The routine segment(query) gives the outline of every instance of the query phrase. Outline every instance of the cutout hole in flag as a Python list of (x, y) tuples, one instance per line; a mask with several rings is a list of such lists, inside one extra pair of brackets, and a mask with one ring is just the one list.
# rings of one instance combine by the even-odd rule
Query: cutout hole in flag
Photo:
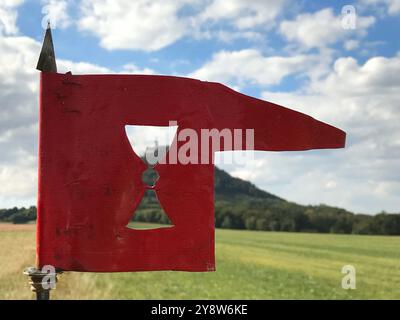
[[(162, 207), (156, 195), (156, 191), (152, 189), (146, 190), (143, 198), (139, 206), (134, 213), (133, 221), (128, 224), (128, 228), (133, 229), (140, 230), (144, 230), (173, 227), (174, 226), (167, 214)], [(156, 227), (151, 226), (142, 223), (154, 223), (154, 221), (158, 221), (161, 225)]]
[(150, 165), (156, 165), (157, 160), (163, 157), (171, 145), (176, 136), (178, 126), (158, 126), (136, 125), (125, 125), (125, 131), (133, 151), (140, 157), (141, 157)]

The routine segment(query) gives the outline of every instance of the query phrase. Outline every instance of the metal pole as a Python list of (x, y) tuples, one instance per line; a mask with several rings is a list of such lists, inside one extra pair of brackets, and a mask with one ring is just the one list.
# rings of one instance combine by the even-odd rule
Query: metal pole
[[(34, 267), (30, 267), (25, 269), (23, 273), (30, 277), (30, 282), (31, 290), (36, 293), (36, 300), (50, 300), (50, 289), (55, 288), (55, 284), (57, 280), (57, 273), (61, 272), (50, 273), (44, 272)], [(55, 54), (52, 37), (51, 29), (49, 20), (48, 23), (44, 38), (42, 47), (37, 65), (37, 70), (44, 72), (48, 72), (57, 73), (57, 68)], [(44, 277), (48, 277), (44, 280)]]
[[(31, 278), (29, 282), (31, 290), (36, 293), (36, 300), (50, 300), (50, 290), (55, 287), (57, 281), (57, 277), (58, 273), (50, 273), (44, 272), (34, 267), (30, 267), (25, 269), (23, 273)], [(43, 278), (47, 276), (46, 280)]]

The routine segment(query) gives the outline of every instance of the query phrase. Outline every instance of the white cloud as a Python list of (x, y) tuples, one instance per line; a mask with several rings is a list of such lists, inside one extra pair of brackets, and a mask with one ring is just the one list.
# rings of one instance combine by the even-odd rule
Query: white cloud
[(130, 63), (123, 66), (123, 71), (120, 73), (137, 74), (145, 74), (149, 75), (157, 73), (152, 69), (150, 68), (141, 68), (136, 65), (132, 63)]
[[(81, 30), (89, 32), (99, 38), (101, 46), (109, 50), (126, 49), (149, 51), (155, 51), (168, 46), (186, 36), (190, 36), (197, 39), (205, 39), (214, 38), (224, 42), (230, 42), (237, 39), (246, 39), (252, 41), (260, 41), (262, 37), (257, 28), (265, 30), (274, 26), (278, 17), (289, 0), (273, 0), (269, 1), (259, 0), (248, 1), (244, 0), (233, 0), (229, 1), (219, 0), (206, 1), (202, 0), (171, 0), (167, 1), (155, 0), (117, 0), (113, 1), (103, 0), (96, 1), (82, 0), (80, 4), (80, 17), (78, 23)], [(188, 7), (184, 14), (181, 12)]]
[(58, 28), (65, 28), (71, 25), (72, 21), (70, 17), (68, 12), (68, 8), (69, 4), (67, 0), (42, 0), (43, 7), (42, 8), (42, 12), (44, 16), (42, 23), (43, 28), (45, 28), (47, 24), (47, 21), (50, 21), (53, 29)]
[(190, 75), (189, 76), (203, 80), (221, 82), (236, 85), (250, 84), (265, 85), (278, 84), (286, 75), (295, 74), (304, 71), (311, 67), (318, 59), (316, 56), (311, 56), (301, 55), (289, 57), (277, 56), (271, 56), (267, 57), (263, 56), (261, 52), (255, 49), (246, 49), (238, 51), (221, 51), (213, 55), (212, 59)]
[(295, 20), (286, 20), (280, 23), (279, 32), (289, 41), (297, 43), (306, 48), (321, 48), (326, 47), (346, 38), (354, 35), (361, 36), (366, 36), (366, 30), (375, 23), (375, 18), (371, 16), (366, 17), (358, 16), (356, 22), (356, 30), (347, 30), (342, 27), (341, 18), (340, 16), (335, 16), (331, 8), (326, 8), (314, 13), (304, 13), (297, 16)]
[(349, 51), (354, 50), (358, 48), (360, 44), (358, 40), (351, 39), (346, 41), (345, 40), (344, 47), (345, 49)]
[(70, 72), (73, 74), (103, 74), (114, 73), (111, 69), (104, 67), (85, 62), (75, 62), (68, 60), (58, 59), (57, 62), (58, 72), (61, 73)]
[(216, 39), (224, 43), (231, 43), (237, 40), (244, 39), (252, 42), (263, 43), (266, 39), (265, 34), (255, 31), (229, 31), (221, 29), (217, 30), (207, 29), (209, 30), (195, 30), (191, 35), (197, 40), (207, 39), (208, 40), (212, 39)]
[(197, 18), (202, 24), (206, 22), (214, 22), (224, 20), (228, 21), (237, 28), (242, 30), (257, 27), (261, 27), (263, 28), (270, 27), (274, 24), (275, 20), (282, 10), (284, 6), (289, 1), (283, 0), (272, 0), (268, 1), (262, 0), (254, 0), (250, 1), (246, 0), (232, 0), (228, 1), (224, 0), (213, 0), (199, 15)]
[(312, 83), (306, 90), (294, 92), (264, 92), (263, 97), (265, 99), (305, 113), (344, 129), (348, 135), (347, 147), (343, 150), (312, 151), (307, 154), (297, 153), (259, 155), (257, 159), (263, 159), (266, 171), (254, 170), (258, 174), (253, 179), (258, 185), (283, 197), (306, 204), (318, 201), (340, 206), (359, 212), (375, 213), (383, 209), (389, 211), (398, 211), (398, 194), (400, 190), (398, 163), (400, 156), (400, 133), (398, 124), (400, 120), (400, 98), (397, 94), (400, 90), (400, 55), (389, 58), (375, 57), (370, 59), (362, 65), (352, 58), (341, 58), (337, 60), (331, 73), (323, 79)]
[(0, 167), (0, 193), (2, 197), (33, 197), (35, 194), (35, 187), (37, 183), (36, 157), (31, 154), (21, 151), (16, 162), (8, 165)]
[[(35, 69), (41, 46), (38, 42), (28, 37), (20, 36), (0, 36), (0, 64), (2, 68), (0, 75), (0, 207), (8, 207), (16, 205), (29, 205), (35, 203), (37, 180), (37, 144), (38, 118), (39, 72)], [(75, 62), (58, 58), (57, 63), (59, 72), (71, 71), (75, 74), (115, 73), (112, 69), (84, 62)], [(150, 73), (154, 71), (147, 68), (142, 69), (132, 64), (123, 67), (122, 73)]]
[(38, 75), (35, 70), (36, 62), (40, 49), (40, 44), (27, 37), (0, 37), (0, 64), (2, 68), (0, 76), (0, 188), (1, 200), (8, 204), (7, 199), (14, 198), (34, 197), (36, 186), (36, 161), (37, 139)]
[(126, 74), (148, 74), (148, 75), (157, 73), (153, 69), (147, 68), (141, 68), (136, 65), (132, 63), (125, 64), (122, 68), (122, 70), (118, 72), (109, 68), (89, 63), (85, 62), (76, 62), (62, 59), (58, 59), (57, 62), (58, 68), (58, 72), (62, 73), (69, 72), (73, 74), (113, 74), (117, 73)]
[[(400, 54), (391, 58), (379, 57), (374, 57), (368, 60), (364, 65), (360, 66), (355, 59), (350, 57), (337, 59), (334, 65), (334, 72), (327, 77), (323, 82), (314, 83), (312, 87), (315, 91), (332, 92), (348, 97), (362, 97), (369, 94), (380, 95), (388, 95), (398, 93), (398, 88), (400, 81)], [(336, 91), (331, 91), (333, 87)]]
[(391, 15), (396, 15), (400, 13), (400, 1), (396, 0), (386, 0), (386, 2), (388, 5), (388, 13)]
[(126, 74), (148, 74), (148, 75), (157, 73), (153, 69), (147, 68), (141, 68), (132, 63), (125, 64), (120, 72), (101, 66), (85, 62), (75, 62), (68, 60), (59, 59), (57, 63), (58, 63), (58, 72), (63, 73), (71, 71), (74, 74), (113, 74), (117, 73)]
[(1, 109), (0, 126), (0, 136), (8, 132), (8, 136), (14, 135), (21, 126), (25, 126), (33, 124), (36, 113), (37, 101), (35, 98), (38, 92), (37, 73), (35, 70), (36, 62), (40, 49), (40, 45), (33, 40), (27, 37), (0, 37), (0, 64), (2, 68), (0, 75), (0, 105)]
[(104, 0), (93, 1), (89, 0), (83, 0), (81, 4), (81, 17), (78, 23), (81, 30), (88, 31), (99, 37), (101, 46), (109, 50), (118, 49), (131, 49), (149, 51), (158, 50), (173, 43), (185, 35), (188, 25), (188, 21), (178, 18), (178, 12), (191, 0), (152, 1), (154, 0), (116, 0), (112, 1)]
[(359, 2), (362, 6), (371, 7), (374, 9), (380, 8), (384, 7), (386, 12), (390, 15), (395, 15), (400, 14), (400, 1), (398, 0), (359, 0)]
[(17, 23), (17, 7), (21, 5), (24, 0), (2, 0), (0, 4), (0, 36), (3, 34), (9, 35), (13, 35), (18, 33)]

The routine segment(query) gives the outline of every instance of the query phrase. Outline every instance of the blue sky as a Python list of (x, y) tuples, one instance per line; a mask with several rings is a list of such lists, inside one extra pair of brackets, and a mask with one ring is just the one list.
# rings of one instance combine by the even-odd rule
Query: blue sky
[[(301, 111), (341, 128), (348, 133), (348, 144), (345, 150), (275, 153), (257, 153), (255, 159), (246, 166), (222, 166), (235, 176), (248, 179), (260, 187), (281, 197), (304, 204), (324, 203), (345, 208), (353, 211), (373, 214), (382, 210), (400, 212), (400, 135), (398, 127), (399, 120), (400, 60), (399, 36), (400, 24), (400, 0), (317, 1), (265, 0), (246, 1), (242, 0), (136, 0), (93, 1), (81, 0), (5, 0), (0, 5), (0, 61), (2, 70), (0, 81), (0, 207), (35, 204), (36, 193), (38, 73), (34, 70), (44, 31), (41, 23), (49, 18), (53, 26), (53, 37), (60, 72), (71, 71), (75, 73), (148, 73), (186, 76), (223, 83), (239, 91)], [(341, 12), (344, 5), (352, 5), (356, 11), (356, 28), (344, 29)]]
[[(259, 32), (262, 38), (255, 40), (251, 40), (244, 38), (228, 41), (219, 41), (214, 38), (193, 39), (191, 33), (166, 46), (154, 51), (117, 49), (109, 50), (100, 45), (98, 37), (92, 33), (81, 29), (71, 22), (67, 26), (59, 27), (55, 24), (53, 34), (59, 58), (75, 61), (87, 61), (93, 64), (109, 67), (114, 70), (123, 70), (124, 64), (133, 63), (138, 66), (153, 68), (160, 74), (187, 74), (198, 68), (212, 57), (213, 53), (223, 50), (233, 51), (251, 48), (256, 48), (267, 54), (290, 54), (286, 48), (288, 44), (279, 32), (278, 27), (279, 20), (290, 20), (303, 13), (314, 13), (327, 8), (331, 8), (334, 14), (339, 17), (343, 6), (352, 4), (361, 15), (374, 17), (378, 20), (368, 30), (368, 35), (363, 38), (363, 50), (344, 51), (342, 42), (335, 43), (329, 47), (336, 50), (336, 56), (349, 55), (355, 58), (361, 63), (376, 55), (391, 57), (399, 51), (398, 38), (400, 27), (399, 15), (385, 15), (384, 2), (368, 6), (356, 2), (342, 1), (299, 1), (293, 2), (287, 1), (287, 7), (283, 6), (278, 18), (274, 21), (249, 29), (253, 32)], [(50, 1), (26, 0), (18, 9), (18, 15), (17, 24), (21, 34), (28, 36), (40, 42), (43, 36), (42, 20), (47, 16), (54, 17), (47, 14), (46, 5)], [(71, 20), (78, 20), (80, 16), (79, 7), (79, 1), (66, 1), (66, 12)], [(190, 0), (178, 12), (179, 16), (187, 17), (194, 13), (199, 13), (209, 1), (201, 1), (203, 6), (197, 5), (195, 9), (190, 9)], [(225, 31), (233, 34), (236, 30), (229, 21), (217, 21), (212, 28), (213, 31)], [(274, 89), (286, 91), (292, 90), (297, 83), (295, 76), (289, 76)], [(357, 39), (356, 30), (348, 30), (348, 39)], [(119, 30), (120, 34), (132, 32), (128, 28)], [(57, 24), (57, 13), (53, 19)]]

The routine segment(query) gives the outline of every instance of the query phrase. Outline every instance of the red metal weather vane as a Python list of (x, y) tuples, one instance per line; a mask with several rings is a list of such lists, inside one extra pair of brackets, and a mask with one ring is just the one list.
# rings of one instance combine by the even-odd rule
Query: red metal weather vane
[[(125, 125), (169, 126), (169, 121), (177, 121), (177, 134), (188, 129), (201, 135), (201, 130), (254, 129), (254, 144), (250, 149), (265, 151), (281, 151), (338, 148), (345, 146), (345, 133), (337, 128), (316, 120), (309, 116), (275, 104), (238, 93), (221, 84), (180, 77), (151, 75), (77, 75), (57, 73), (51, 33), (48, 28), (38, 65), (41, 72), (38, 216), (37, 227), (37, 266), (52, 265), (61, 270), (106, 272), (156, 270), (215, 271), (214, 241), (214, 164), (210, 161), (186, 164), (168, 161), (154, 165), (159, 177), (154, 187), (147, 186), (140, 177), (147, 166), (132, 149), (125, 132)], [(147, 230), (134, 230), (127, 227), (147, 188), (153, 188), (162, 207), (173, 223), (173, 227)], [(200, 159), (212, 159), (214, 151), (237, 150), (233, 145), (223, 145), (206, 156), (200, 147), (194, 151)], [(176, 138), (165, 157), (186, 143)]]

